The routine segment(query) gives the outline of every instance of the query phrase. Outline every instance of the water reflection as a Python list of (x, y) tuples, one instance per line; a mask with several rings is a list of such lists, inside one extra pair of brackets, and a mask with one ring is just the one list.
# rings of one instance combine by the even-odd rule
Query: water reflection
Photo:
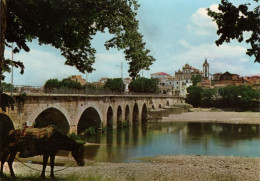
[(116, 130), (108, 130), (107, 133), (101, 133), (95, 136), (90, 137), (86, 137), (87, 141), (91, 143), (97, 143), (97, 145), (86, 146), (86, 150), (85, 155), (87, 159), (100, 161), (123, 162), (131, 162), (134, 158), (148, 156), (185, 154), (200, 155), (224, 155), (247, 156), (258, 157), (260, 152), (259, 125), (246, 125), (224, 124), (198, 123), (172, 123), (174, 122), (162, 123), (159, 122), (155, 123), (149, 123), (133, 125), (128, 128), (120, 128)]

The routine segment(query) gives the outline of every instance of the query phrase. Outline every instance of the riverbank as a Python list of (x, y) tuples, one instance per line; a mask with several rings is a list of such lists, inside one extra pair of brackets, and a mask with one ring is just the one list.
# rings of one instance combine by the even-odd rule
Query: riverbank
[[(260, 181), (260, 158), (238, 157), (214, 156), (160, 156), (156, 157), (139, 158), (145, 163), (120, 163), (100, 162), (88, 161), (84, 167), (70, 167), (54, 174), (61, 180), (95, 180), (116, 180), (114, 181), (135, 180), (145, 181), (152, 180), (173, 180), (182, 181), (191, 180), (195, 181), (208, 180), (236, 180), (241, 181), (245, 180), (256, 181)], [(40, 176), (40, 172), (35, 171), (15, 161), (14, 165), (14, 169), (17, 176), (25, 178), (34, 178), (28, 180), (38, 180), (36, 178)], [(42, 166), (37, 164), (31, 164), (27, 163), (28, 166), (41, 170)], [(67, 166), (56, 166), (54, 170), (59, 170), (64, 168)], [(5, 172), (9, 171), (6, 164), (4, 170)], [(46, 172), (46, 177), (50, 174)], [(59, 157), (56, 162), (59, 163)]]
[(170, 122), (174, 121), (179, 122), (199, 122), (216, 123), (220, 123), (241, 124), (260, 124), (260, 112), (225, 112), (219, 109), (214, 110), (210, 109), (193, 108), (192, 110), (191, 108), (191, 112), (187, 112), (180, 114), (172, 114), (167, 117), (162, 117), (162, 122)]

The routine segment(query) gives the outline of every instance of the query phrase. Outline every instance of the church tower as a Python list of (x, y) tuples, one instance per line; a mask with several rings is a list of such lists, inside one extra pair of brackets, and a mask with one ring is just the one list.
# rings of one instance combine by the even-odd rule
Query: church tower
[(202, 74), (203, 79), (204, 79), (208, 80), (209, 78), (209, 65), (207, 61), (207, 59), (205, 59), (205, 61), (203, 65), (203, 76)]

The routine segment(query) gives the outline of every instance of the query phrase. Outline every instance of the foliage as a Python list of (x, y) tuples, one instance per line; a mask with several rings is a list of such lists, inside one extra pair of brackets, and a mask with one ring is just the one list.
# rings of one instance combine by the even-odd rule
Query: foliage
[(129, 85), (129, 88), (130, 92), (137, 93), (157, 93), (159, 89), (157, 85), (157, 81), (159, 80), (152, 78), (150, 79), (142, 77), (141, 78), (137, 78), (137, 79), (132, 81)]
[(65, 65), (75, 66), (81, 72), (91, 72), (95, 69), (91, 66), (95, 63), (95, 55), (96, 51), (91, 44), (92, 38), (99, 32), (103, 32), (108, 31), (113, 37), (104, 44), (107, 49), (113, 48), (124, 49), (125, 57), (129, 64), (129, 68), (130, 76), (135, 77), (141, 69), (148, 70), (150, 66), (155, 59), (148, 53), (151, 51), (145, 48), (145, 44), (142, 39), (143, 37), (138, 31), (138, 21), (136, 17), (139, 5), (136, 0), (116, 0), (118, 1), (90, 0), (79, 1), (69, 0), (60, 1), (54, 0), (28, 1), (15, 1), (7, 0), (7, 27), (5, 39), (6, 45), (10, 47), (11, 42), (15, 42), (16, 46), (14, 50), (16, 53), (22, 50), (29, 51), (28, 43), (34, 39), (38, 40), (39, 44), (49, 44), (60, 50), (62, 56), (66, 58)]
[(241, 106), (243, 107), (250, 106), (253, 104), (253, 100), (259, 100), (259, 93), (258, 91), (253, 89), (249, 86), (241, 85), (243, 86), (227, 86), (219, 89), (219, 93), (223, 102), (223, 106), (230, 107), (236, 107)]
[(12, 84), (4, 82), (1, 84), (1, 90), (4, 92), (11, 92), (11, 90)]
[(112, 79), (108, 79), (104, 86), (104, 88), (105, 90), (109, 90), (115, 92), (124, 92), (124, 84), (122, 78), (116, 78)]
[(55, 88), (57, 89), (64, 88), (74, 89), (79, 90), (83, 89), (83, 87), (79, 82), (71, 81), (73, 80), (68, 80), (62, 79), (64, 80), (60, 81), (57, 79), (50, 79), (45, 82), (44, 87), (45, 91), (49, 92), (50, 91)]
[(96, 128), (92, 127), (88, 127), (86, 130), (85, 128), (84, 135), (91, 136), (95, 135), (97, 132)]
[[(7, 72), (10, 73), (11, 71), (11, 66), (15, 66), (13, 67), (18, 68), (22, 69), (20, 70), (20, 74), (23, 74), (24, 72), (24, 68), (25, 68), (22, 62), (20, 61), (14, 61), (13, 59), (13, 61), (9, 59), (5, 59), (3, 65), (3, 73)], [(2, 80), (6, 79), (5, 78), (4, 74), (3, 76), (2, 74)]]
[(187, 95), (186, 102), (193, 105), (195, 107), (197, 107), (201, 105), (202, 98), (202, 94), (203, 90), (201, 87), (195, 86), (191, 86), (187, 88), (187, 93), (188, 93)]
[(192, 75), (191, 79), (193, 87), (194, 86), (198, 85), (196, 84), (202, 81), (202, 76), (200, 75)]
[(219, 89), (219, 94), (221, 97), (222, 102), (223, 106), (228, 106), (237, 105), (238, 103), (239, 90), (238, 90), (236, 86), (227, 86)]
[(10, 96), (4, 93), (2, 93), (1, 95), (0, 93), (1, 99), (0, 106), (3, 111), (6, 112), (6, 108), (11, 107), (11, 110), (14, 110), (14, 103), (15, 103), (14, 99)]
[(202, 106), (205, 107), (212, 107), (214, 104), (213, 98), (216, 96), (216, 90), (214, 89), (203, 89), (202, 96), (203, 101), (202, 102)]
[(227, 0), (222, 0), (218, 8), (220, 12), (211, 11), (208, 7), (208, 15), (213, 18), (213, 21), (215, 21), (218, 27), (217, 34), (221, 36), (219, 38), (216, 42), (216, 45), (219, 46), (225, 42), (229, 43), (231, 39), (236, 39), (240, 42), (244, 41), (244, 38), (243, 33), (246, 32), (252, 32), (251, 37), (245, 40), (246, 43), (250, 43), (251, 48), (247, 49), (247, 54), (250, 56), (255, 55), (255, 62), (260, 62), (260, 47), (259, 43), (260, 35), (260, 7), (258, 3), (253, 10), (250, 10), (250, 6), (254, 6), (254, 4), (257, 4), (258, 0), (253, 0), (257, 3), (248, 3), (249, 1), (245, 4), (241, 4), (237, 7), (235, 6)]
[[(249, 108), (254, 106), (255, 101), (259, 101), (260, 96), (260, 92), (256, 90), (249, 86), (241, 85), (239, 86), (227, 86), (222, 88), (216, 89), (202, 89), (201, 87), (193, 86), (188, 87), (187, 90), (188, 94), (186, 99), (187, 103), (191, 104), (195, 107), (201, 106), (202, 107), (213, 107), (227, 108), (225, 107), (234, 108)], [(217, 91), (218, 93), (219, 96), (217, 96)]]

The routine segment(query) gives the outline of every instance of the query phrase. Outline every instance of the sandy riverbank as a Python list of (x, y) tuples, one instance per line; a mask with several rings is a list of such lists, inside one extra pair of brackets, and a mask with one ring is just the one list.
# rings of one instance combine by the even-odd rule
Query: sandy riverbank
[[(146, 163), (105, 163), (89, 161), (84, 167), (70, 167), (62, 171), (54, 173), (55, 175), (62, 179), (73, 180), (70, 178), (77, 178), (77, 180), (86, 180), (86, 178), (92, 178), (92, 180), (138, 180), (142, 181), (147, 180), (178, 180), (182, 181), (187, 180), (195, 180), (199, 181), (204, 180), (234, 180), (241, 181), (245, 180), (256, 181), (260, 181), (260, 158), (236, 157), (212, 156), (160, 156), (154, 157), (142, 158)], [(24, 166), (20, 163), (16, 162), (14, 164), (14, 169), (17, 175), (20, 176), (40, 175), (40, 173)], [(42, 166), (37, 164), (27, 164), (27, 165), (40, 170)], [(57, 166), (54, 169), (59, 170), (65, 167)], [(4, 172), (8, 172), (7, 166), (5, 164)]]
[(241, 124), (260, 124), (260, 112), (225, 112), (217, 110), (218, 111), (211, 111), (208, 109), (191, 109), (192, 112), (188, 112), (180, 114), (172, 114), (168, 117), (163, 117), (162, 122), (175, 121), (195, 122), (224, 123)]

